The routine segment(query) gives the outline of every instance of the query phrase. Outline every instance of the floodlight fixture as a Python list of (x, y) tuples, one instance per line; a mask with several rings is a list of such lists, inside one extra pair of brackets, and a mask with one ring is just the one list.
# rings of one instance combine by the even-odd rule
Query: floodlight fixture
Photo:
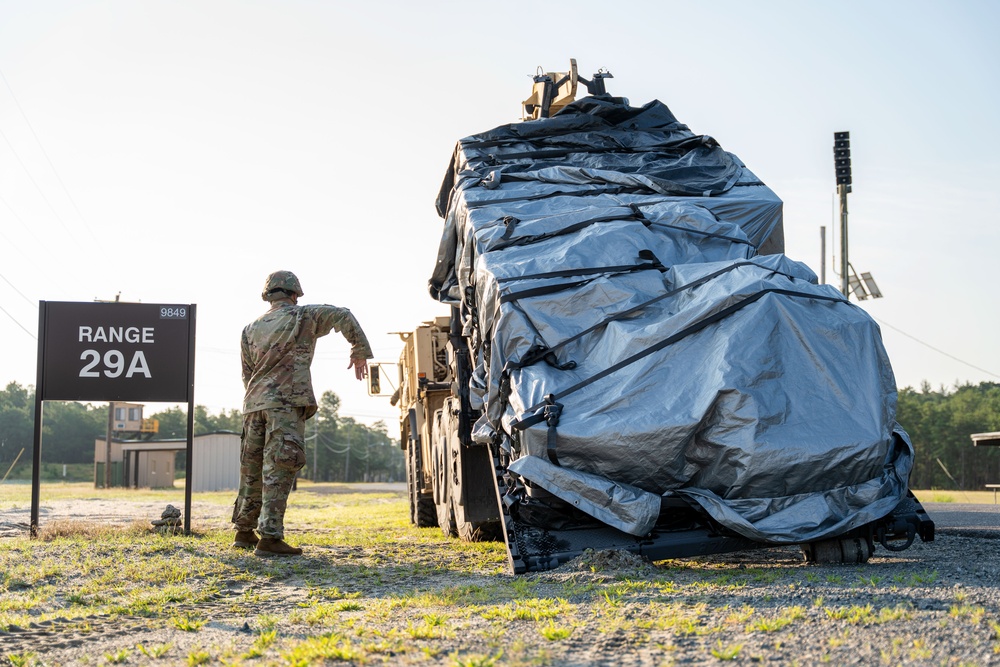
[(847, 186), (849, 192), (852, 181), (850, 150), (850, 141), (849, 132), (834, 132), (834, 142), (833, 149), (835, 161), (835, 168), (836, 182), (838, 186), (842, 185)]
[(860, 277), (872, 298), (880, 298), (883, 296), (872, 276), (870, 272), (862, 272)]

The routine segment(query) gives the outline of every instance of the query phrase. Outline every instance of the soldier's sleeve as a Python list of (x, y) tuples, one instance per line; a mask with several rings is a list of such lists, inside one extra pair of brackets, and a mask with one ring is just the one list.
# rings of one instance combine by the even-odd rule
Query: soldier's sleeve
[(368, 340), (359, 323), (349, 309), (334, 306), (324, 305), (322, 306), (315, 306), (316, 336), (324, 336), (332, 330), (340, 332), (352, 346), (350, 357), (354, 359), (368, 359), (374, 357)]
[(253, 370), (250, 353), (250, 345), (246, 329), (244, 329), (241, 336), (241, 353), (242, 377), (245, 390), (246, 389), (252, 376)]

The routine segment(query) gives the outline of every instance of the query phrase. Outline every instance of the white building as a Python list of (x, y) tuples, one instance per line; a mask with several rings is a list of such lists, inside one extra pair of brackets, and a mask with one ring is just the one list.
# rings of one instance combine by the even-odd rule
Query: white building
[[(112, 486), (136, 488), (169, 488), (174, 486), (175, 471), (174, 462), (177, 452), (185, 452), (187, 445), (186, 439), (149, 440), (123, 440), (112, 438), (111, 448)], [(240, 436), (234, 432), (221, 431), (195, 436), (193, 440), (193, 461), (188, 470), (189, 477), (192, 481), (192, 491), (237, 490), (239, 485)], [(95, 487), (103, 487), (106, 446), (106, 438), (97, 438), (95, 442)]]

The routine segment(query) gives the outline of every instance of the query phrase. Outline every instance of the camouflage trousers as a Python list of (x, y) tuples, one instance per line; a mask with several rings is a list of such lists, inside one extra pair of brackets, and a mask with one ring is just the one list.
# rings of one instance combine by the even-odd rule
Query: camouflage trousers
[(283, 520), (287, 504), (287, 499), (298, 471), (305, 465), (304, 430), (307, 407), (283, 407), (257, 411), (245, 414), (241, 450), (240, 488), (234, 506), (232, 521), (238, 531), (257, 530), (262, 537), (281, 539), (285, 536)]

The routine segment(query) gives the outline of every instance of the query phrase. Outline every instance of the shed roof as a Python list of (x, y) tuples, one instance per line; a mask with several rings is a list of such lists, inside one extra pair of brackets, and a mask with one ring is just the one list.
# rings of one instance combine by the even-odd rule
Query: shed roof
[(1000, 432), (991, 432), (987, 433), (970, 434), (974, 446), (1000, 446)]

